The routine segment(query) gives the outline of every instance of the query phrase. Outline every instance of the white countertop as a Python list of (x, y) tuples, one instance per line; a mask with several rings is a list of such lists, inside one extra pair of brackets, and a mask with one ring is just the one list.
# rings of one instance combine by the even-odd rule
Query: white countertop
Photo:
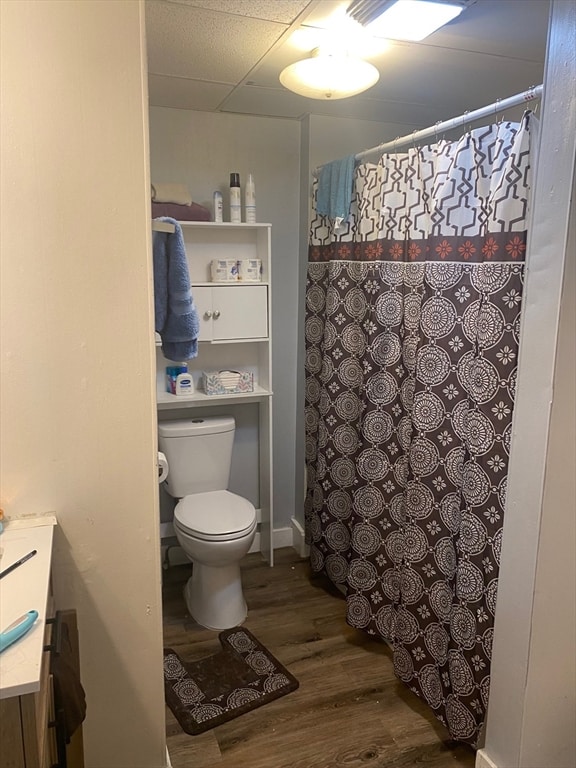
[(21, 638), (0, 654), (0, 699), (39, 691), (44, 639), (46, 614), (50, 577), (53, 530), (56, 520), (53, 515), (41, 517), (11, 520), (4, 523), (4, 529), (0, 536), (0, 571), (4, 570), (31, 551), (37, 549), (37, 554), (0, 580), (0, 631), (6, 629), (11, 623), (30, 610), (38, 611), (38, 618), (32, 628)]

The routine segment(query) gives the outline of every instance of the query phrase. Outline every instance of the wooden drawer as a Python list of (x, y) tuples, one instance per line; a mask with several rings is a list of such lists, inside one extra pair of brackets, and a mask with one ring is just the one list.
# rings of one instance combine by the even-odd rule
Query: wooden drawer
[[(81, 728), (75, 733), (69, 746), (65, 746), (63, 738), (60, 739), (60, 756), (58, 752), (56, 721), (57, 717), (54, 692), (53, 677), (50, 671), (53, 649), (54, 623), (47, 622), (45, 629), (45, 650), (43, 654), (40, 679), (40, 688), (37, 692), (0, 700), (0, 768), (83, 768), (83, 756)], [(68, 611), (59, 615), (66, 617), (69, 627), (71, 622), (74, 636), (73, 651), (78, 654), (75, 611)]]
[[(49, 768), (57, 762), (57, 754), (50, 750), (50, 730), (48, 726), (50, 709), (53, 705), (50, 680), (50, 650), (45, 650), (42, 660), (40, 691), (33, 693), (0, 700), (0, 743), (2, 747), (1, 768)], [(52, 635), (52, 625), (47, 623), (45, 629), (45, 645), (49, 647)]]

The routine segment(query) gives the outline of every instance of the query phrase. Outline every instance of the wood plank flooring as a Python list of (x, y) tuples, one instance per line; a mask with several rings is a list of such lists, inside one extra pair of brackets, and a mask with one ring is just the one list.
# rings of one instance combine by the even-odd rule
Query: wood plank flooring
[[(301, 682), (298, 690), (196, 737), (184, 733), (167, 707), (167, 742), (173, 768), (418, 768), (474, 768), (474, 751), (451, 740), (445, 728), (434, 717), (426, 705), (394, 677), (389, 647), (346, 624), (344, 600), (324, 577), (311, 577), (308, 561), (300, 559), (292, 548), (275, 551), (276, 565), (271, 570), (256, 553), (243, 560), (243, 583), (249, 611), (245, 625)], [(164, 643), (188, 661), (204, 657), (221, 650), (216, 633), (200, 627), (188, 616), (182, 594), (191, 566), (174, 566), (163, 573)]]

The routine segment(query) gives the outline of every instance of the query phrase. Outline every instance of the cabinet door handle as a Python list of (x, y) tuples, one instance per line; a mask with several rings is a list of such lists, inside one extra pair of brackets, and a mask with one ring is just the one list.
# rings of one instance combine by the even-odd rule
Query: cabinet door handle
[(209, 310), (204, 313), (204, 318), (207, 319), (211, 319), (213, 314), (212, 311)]
[(213, 318), (216, 319), (218, 319), (219, 318), (221, 313), (220, 312), (219, 310), (214, 310), (213, 314)]

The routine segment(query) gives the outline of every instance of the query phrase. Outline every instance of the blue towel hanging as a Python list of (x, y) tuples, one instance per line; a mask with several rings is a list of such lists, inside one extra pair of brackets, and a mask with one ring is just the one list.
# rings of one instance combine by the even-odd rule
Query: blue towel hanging
[(199, 318), (192, 296), (186, 251), (181, 227), (176, 220), (168, 217), (161, 217), (160, 220), (174, 225), (175, 233), (153, 232), (153, 263), (154, 285), (155, 329), (160, 335), (162, 340), (162, 349), (164, 356), (170, 360), (180, 362), (196, 357), (198, 352)]
[(350, 155), (342, 159), (333, 161), (320, 168), (316, 204), (316, 209), (319, 214), (325, 215), (334, 220), (346, 220), (349, 214), (352, 195), (355, 160), (354, 155)]

